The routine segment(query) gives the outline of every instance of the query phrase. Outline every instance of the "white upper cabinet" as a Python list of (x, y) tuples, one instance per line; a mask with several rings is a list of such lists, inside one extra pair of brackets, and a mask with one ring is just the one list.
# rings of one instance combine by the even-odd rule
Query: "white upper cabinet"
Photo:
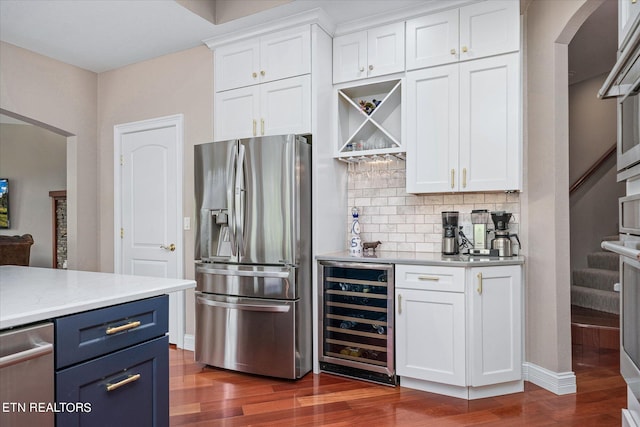
[(461, 63), (423, 69), (407, 73), (407, 140), (406, 145), (407, 193), (426, 193), (460, 191), (498, 191), (519, 190), (521, 185), (520, 91), (519, 53), (514, 53)]
[(248, 86), (311, 73), (311, 52), (310, 29), (307, 25), (301, 28), (285, 30), (263, 36), (258, 39), (221, 46), (215, 49), (214, 58), (214, 79), (216, 92)]
[(301, 134), (311, 132), (311, 75), (305, 75), (247, 87), (216, 93), (214, 109), (214, 140), (218, 141), (231, 139), (294, 133)]
[(421, 17), (407, 21), (406, 30), (407, 56), (407, 70), (417, 69), (516, 51), (520, 49), (520, 31), (519, 2), (511, 0), (490, 0), (459, 8)]
[(624, 45), (627, 41), (627, 37), (631, 30), (637, 16), (640, 12), (640, 3), (636, 0), (618, 0), (618, 49), (625, 49)]
[(364, 78), (379, 76), (404, 71), (405, 65), (404, 22), (400, 22), (383, 26), (360, 32), (333, 38), (333, 84)]

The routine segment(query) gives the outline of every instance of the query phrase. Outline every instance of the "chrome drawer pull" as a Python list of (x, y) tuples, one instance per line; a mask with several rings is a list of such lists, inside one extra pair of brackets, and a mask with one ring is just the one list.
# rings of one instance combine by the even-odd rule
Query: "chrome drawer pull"
[(108, 392), (113, 391), (125, 385), (136, 381), (140, 379), (142, 375), (138, 374), (134, 374), (136, 375), (130, 375), (125, 379), (114, 384), (107, 383), (106, 389)]
[(106, 334), (109, 335), (117, 333), (123, 331), (135, 328), (141, 325), (141, 321), (132, 321), (134, 322), (127, 323), (127, 324), (116, 327), (111, 327), (106, 330)]
[(429, 276), (418, 276), (418, 280), (423, 281), (439, 281), (439, 277)]

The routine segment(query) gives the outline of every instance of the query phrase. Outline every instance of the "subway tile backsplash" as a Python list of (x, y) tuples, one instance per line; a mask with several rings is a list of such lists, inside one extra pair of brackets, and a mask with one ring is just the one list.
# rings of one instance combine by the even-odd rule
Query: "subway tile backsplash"
[[(356, 206), (360, 211), (361, 237), (363, 242), (381, 241), (380, 250), (397, 251), (440, 252), (441, 248), (442, 223), (441, 211), (460, 211), (461, 223), (470, 223), (472, 209), (503, 210), (514, 214), (510, 224), (510, 230), (514, 233), (518, 233), (520, 218), (520, 193), (506, 193), (502, 192), (486, 193), (406, 194), (404, 162), (394, 162), (393, 173), (385, 170), (383, 178), (378, 172), (362, 173), (350, 173), (348, 181), (348, 211), (344, 213), (350, 228), (351, 220), (351, 207)], [(344, 236), (346, 245), (349, 236)]]

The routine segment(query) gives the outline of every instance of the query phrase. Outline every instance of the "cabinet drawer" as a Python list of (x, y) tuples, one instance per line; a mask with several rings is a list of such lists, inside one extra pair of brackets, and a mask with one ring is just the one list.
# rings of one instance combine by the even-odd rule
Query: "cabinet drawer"
[(56, 401), (60, 403), (64, 402), (73, 403), (75, 408), (81, 404), (83, 409), (77, 410), (56, 413), (56, 422), (58, 426), (116, 426), (121, 427), (168, 426), (169, 413), (168, 384), (168, 337), (164, 336), (60, 371), (56, 373)]
[(55, 345), (56, 367), (58, 369), (99, 356), (164, 335), (168, 330), (168, 295), (161, 296), (63, 317), (55, 319)]
[(465, 268), (411, 265), (396, 265), (396, 288), (443, 291), (448, 292), (464, 292), (465, 274)]

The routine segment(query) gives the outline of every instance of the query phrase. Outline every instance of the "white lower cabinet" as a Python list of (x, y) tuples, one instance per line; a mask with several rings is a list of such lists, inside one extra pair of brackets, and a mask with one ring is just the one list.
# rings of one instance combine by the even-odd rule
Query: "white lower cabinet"
[(400, 378), (401, 386), (468, 399), (480, 398), (523, 391), (522, 368), (522, 269), (520, 265), (472, 267), (451, 267), (408, 265), (396, 265), (395, 309), (396, 335), (396, 371)]

